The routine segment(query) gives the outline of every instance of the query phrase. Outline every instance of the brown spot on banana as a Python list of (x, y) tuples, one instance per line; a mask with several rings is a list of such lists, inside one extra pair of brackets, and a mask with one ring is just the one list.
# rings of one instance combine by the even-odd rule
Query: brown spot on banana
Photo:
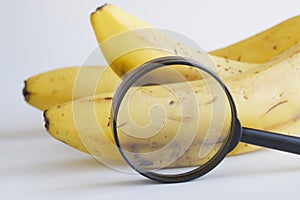
[(278, 93), (280, 94), (278, 95), (280, 99), (284, 94), (284, 92), (280, 92), (282, 93)]
[(108, 120), (107, 127), (110, 127), (111, 118), (109, 116)]
[(173, 105), (174, 103), (174, 101), (172, 100), (171, 101), (170, 100), (168, 104), (170, 105)]
[(114, 98), (112, 97), (105, 97), (104, 100), (112, 100)]
[(106, 101), (110, 101), (114, 98), (112, 97), (98, 97), (100, 98), (95, 98), (87, 100), (90, 102), (97, 102), (105, 100)]
[(282, 101), (274, 105), (267, 110), (262, 116), (264, 116), (270, 112), (277, 107), (283, 104), (288, 103), (288, 100), (284, 100), (286, 101)]

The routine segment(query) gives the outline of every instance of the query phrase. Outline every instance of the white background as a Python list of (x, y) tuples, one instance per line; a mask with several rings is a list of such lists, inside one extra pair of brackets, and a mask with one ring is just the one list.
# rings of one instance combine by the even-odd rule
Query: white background
[[(97, 44), (89, 19), (90, 14), (104, 1), (88, 0), (0, 0), (0, 60), (1, 74), (0, 83), (1, 99), (0, 106), (1, 110), (0, 125), (0, 199), (144, 199), (214, 199), (299, 199), (300, 179), (300, 157), (271, 150), (264, 150), (246, 155), (226, 158), (224, 162), (212, 172), (204, 177), (188, 183), (167, 185), (153, 183), (136, 174), (126, 174), (113, 170), (102, 165), (89, 156), (67, 146), (50, 137), (44, 129), (41, 112), (25, 103), (22, 96), (23, 81), (33, 75), (56, 68), (81, 64)], [(193, 0), (178, 1), (164, 0), (114, 0), (110, 2), (161, 28), (171, 29), (186, 35), (195, 41), (207, 51), (222, 47), (257, 33), (290, 17), (300, 14), (300, 2), (295, 0), (254, 0), (250, 1), (230, 0), (223, 1), (211, 0), (199, 1)]]

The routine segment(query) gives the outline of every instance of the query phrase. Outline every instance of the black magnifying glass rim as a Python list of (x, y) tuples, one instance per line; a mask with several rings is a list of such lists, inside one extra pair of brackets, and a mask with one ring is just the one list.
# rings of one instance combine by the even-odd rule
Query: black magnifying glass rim
[[(169, 56), (155, 59), (154, 59), (146, 63), (131, 71), (124, 78), (116, 92), (114, 98), (113, 98), (111, 114), (112, 124), (113, 133), (117, 148), (124, 159), (132, 168), (140, 174), (148, 178), (159, 182), (166, 183), (175, 183), (189, 181), (195, 179), (204, 175), (216, 167), (225, 157), (238, 143), (241, 137), (241, 125), (237, 117), (237, 112), (235, 104), (233, 99), (229, 91), (225, 85), (219, 77), (206, 66), (194, 60), (187, 58), (179, 56)], [(160, 174), (154, 172), (144, 171), (135, 165), (122, 149), (122, 145), (119, 140), (117, 126), (117, 119), (120, 106), (124, 97), (129, 89), (133, 86), (136, 81), (147, 73), (161, 67), (169, 66), (171, 65), (185, 65), (195, 67), (199, 69), (204, 71), (210, 75), (218, 82), (225, 92), (229, 102), (230, 103), (232, 119), (230, 132), (226, 142), (223, 146), (213, 158), (205, 164), (191, 171), (179, 174), (166, 175)]]

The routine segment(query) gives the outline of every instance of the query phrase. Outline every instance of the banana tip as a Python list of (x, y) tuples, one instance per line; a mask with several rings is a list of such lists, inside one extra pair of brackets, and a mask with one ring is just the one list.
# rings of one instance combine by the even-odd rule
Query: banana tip
[(46, 109), (43, 113), (44, 120), (45, 124), (44, 125), (47, 131), (49, 130), (49, 120), (46, 113), (47, 113), (47, 111)]
[(30, 93), (27, 89), (27, 81), (24, 81), (24, 85), (25, 85), (22, 92), (25, 99), (27, 102), (29, 99)]
[(105, 3), (96, 9), (96, 12), (101, 10), (103, 8), (109, 4)]

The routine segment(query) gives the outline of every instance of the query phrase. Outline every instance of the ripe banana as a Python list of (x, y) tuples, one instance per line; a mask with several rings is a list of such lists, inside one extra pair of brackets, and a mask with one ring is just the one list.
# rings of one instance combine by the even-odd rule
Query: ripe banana
[[(208, 66), (220, 66), (215, 70), (220, 76), (225, 77), (232, 76), (257, 67), (256, 65), (245, 64), (235, 61), (231, 61), (233, 70), (229, 71), (227, 67), (224, 67), (229, 60), (227, 60), (213, 56), (209, 56), (172, 37), (166, 34), (160, 30), (155, 28), (151, 25), (110, 4), (106, 4), (91, 15), (91, 21), (97, 38), (103, 53), (108, 63), (119, 76), (122, 76), (131, 70), (150, 60), (171, 55), (179, 55), (199, 60)], [(182, 72), (180, 67), (175, 68), (181, 72), (183, 76), (190, 80), (196, 79), (199, 77), (193, 77), (189, 70)], [(211, 63), (210, 58), (215, 63)]]
[[(77, 99), (95, 94), (106, 92), (111, 92), (114, 90), (114, 86), (118, 83), (120, 79), (112, 69), (108, 67), (84, 66), (86, 67), (71, 67), (58, 69), (43, 73), (37, 75), (30, 78), (25, 81), (25, 86), (23, 90), (23, 94), (26, 100), (30, 105), (34, 106), (39, 109), (44, 110), (52, 106)], [(83, 88), (81, 89), (74, 90), (74, 88)]]
[[(97, 9), (91, 16), (91, 21), (98, 41), (106, 58), (112, 64), (110, 65), (120, 76), (141, 64), (158, 57), (162, 57), (171, 54), (179, 54), (188, 57), (198, 57), (198, 53), (188, 48), (183, 48), (184, 51), (179, 52), (183, 45), (178, 45), (178, 41), (162, 33), (146, 22), (136, 17), (113, 5), (107, 4)], [(219, 59), (215, 55), (229, 59), (246, 62), (257, 63), (263, 63), (277, 56), (291, 47), (300, 41), (300, 15), (281, 23), (257, 35), (225, 48), (211, 52), (210, 57), (213, 62)], [(250, 70), (243, 66), (239, 66), (240, 62), (229, 73), (227, 68), (222, 66), (217, 68), (217, 73), (222, 77), (227, 76), (239, 74), (234, 72)], [(131, 51), (133, 46), (141, 48), (129, 53), (126, 51)], [(118, 43), (124, 37), (122, 44)], [(127, 43), (125, 38), (131, 39)], [(220, 66), (217, 62), (214, 66)], [(120, 56), (121, 51), (124, 55)]]
[[(237, 105), (239, 119), (244, 126), (287, 134), (294, 134), (299, 133), (300, 127), (300, 107), (299, 103), (300, 93), (300, 45), (299, 43), (271, 62), (268, 62), (256, 70), (249, 71), (241, 77), (235, 77), (226, 83)], [(44, 115), (47, 129), (52, 136), (76, 148), (100, 157), (121, 159), (117, 150), (113, 143), (110, 114), (113, 95), (112, 93), (104, 93), (95, 96), (86, 98), (52, 107), (45, 111)], [(138, 117), (141, 111), (146, 112), (151, 106), (153, 102), (167, 107), (166, 102), (169, 102), (171, 95), (160, 86), (148, 86), (150, 87), (141, 88), (137, 95), (135, 103), (136, 109), (132, 110), (132, 115), (140, 119), (142, 123), (147, 124), (147, 119)], [(173, 120), (167, 127), (172, 134), (172, 127), (176, 127), (180, 123), (184, 124), (189, 122), (185, 120)], [(242, 153), (253, 150), (250, 146), (246, 147), (239, 147), (234, 150), (231, 155)], [(174, 112), (167, 112), (168, 119), (185, 119), (179, 118), (181, 114), (176, 112), (176, 107)], [(200, 81), (195, 81), (193, 86), (195, 90), (201, 91)], [(190, 160), (186, 159), (180, 164), (185, 165), (191, 165)], [(165, 139), (161, 138), (157, 142), (166, 143)], [(177, 106), (176, 102), (171, 106)], [(154, 147), (149, 146), (150, 150)], [(200, 95), (204, 95), (200, 91)]]
[[(115, 88), (122, 79), (109, 67), (84, 66), (86, 67), (71, 67), (58, 69), (36, 75), (26, 80), (23, 92), (25, 99), (29, 104), (41, 110), (44, 110), (52, 106), (84, 97), (107, 92), (112, 92), (117, 88)], [(221, 74), (226, 78), (242, 72), (239, 68), (247, 69), (256, 68), (257, 64), (252, 64), (237, 62), (229, 60), (225, 61), (216, 57), (215, 63), (219, 66), (224, 69)], [(85, 84), (83, 85), (79, 85), (77, 84)]]
[(263, 63), (275, 57), (288, 49), (300, 41), (300, 16), (296, 16), (285, 21), (269, 29), (247, 39), (235, 44), (229, 46), (225, 48), (219, 49), (211, 52), (212, 55), (224, 57), (230, 59), (246, 62)]

